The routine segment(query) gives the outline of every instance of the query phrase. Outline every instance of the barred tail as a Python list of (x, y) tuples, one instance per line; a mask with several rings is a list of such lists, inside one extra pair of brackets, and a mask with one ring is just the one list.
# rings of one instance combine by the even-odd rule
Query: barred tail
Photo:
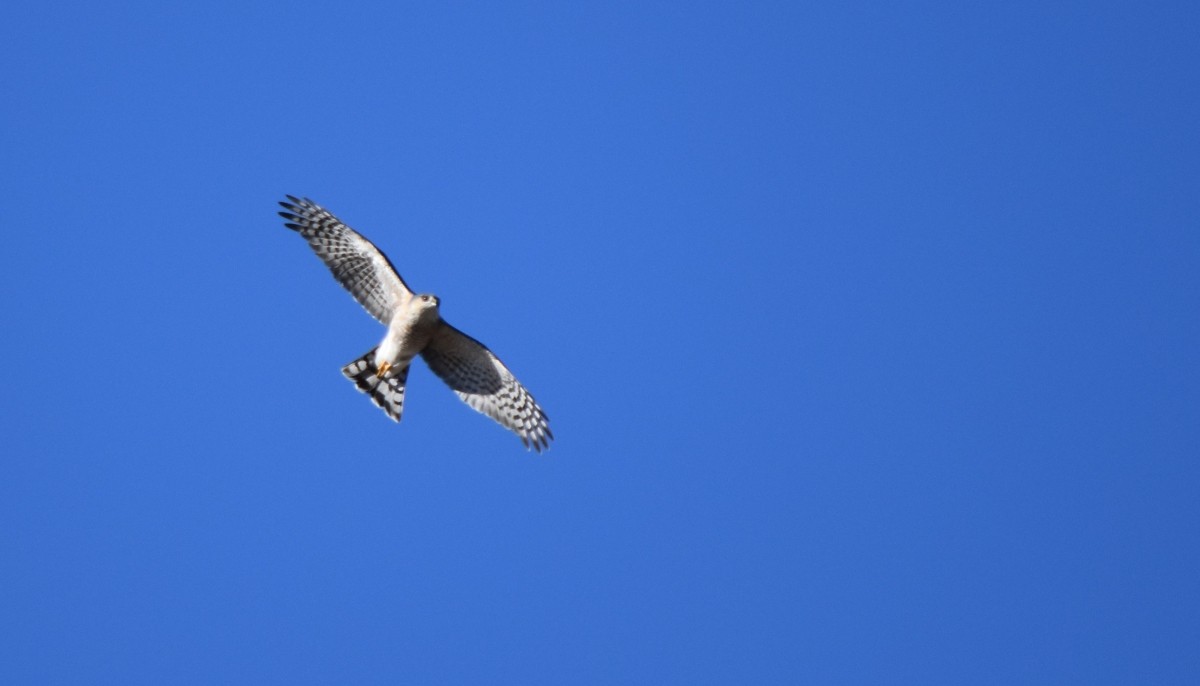
[(383, 410), (395, 421), (400, 422), (403, 407), (409, 365), (401, 369), (390, 368), (383, 380), (378, 377), (374, 359), (376, 349), (374, 348), (361, 357), (342, 368), (342, 373), (355, 384), (359, 390), (369, 395), (374, 404)]

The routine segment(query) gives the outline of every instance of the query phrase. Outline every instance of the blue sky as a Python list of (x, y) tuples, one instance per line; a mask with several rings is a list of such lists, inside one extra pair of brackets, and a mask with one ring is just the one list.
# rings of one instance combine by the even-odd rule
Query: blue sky
[[(1200, 449), (1200, 276), (1200, 54), (1193, 3), (638, 3), (416, 4), (33, 4), (5, 8), (0, 26), (0, 167), (7, 259), (0, 275), (4, 391), (0, 416), (0, 681), (11, 684), (450, 683), (1193, 684), (1200, 678)], [(412, 375), (404, 422), (395, 426), (338, 372), (383, 335), (275, 214), (284, 193), (310, 196), (381, 245), (413, 288), (439, 294), (446, 319), (496, 350), (548, 410), (557, 440), (543, 457), (462, 404), (420, 363)]]

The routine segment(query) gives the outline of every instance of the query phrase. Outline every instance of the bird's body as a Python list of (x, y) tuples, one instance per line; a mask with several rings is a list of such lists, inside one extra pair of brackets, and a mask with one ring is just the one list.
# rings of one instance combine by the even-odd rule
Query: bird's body
[(398, 307), (390, 322), (384, 337), (376, 350), (374, 363), (377, 369), (386, 374), (389, 369), (404, 369), (426, 347), (440, 321), (439, 299), (429, 293), (408, 298), (406, 303)]
[(421, 355), (430, 367), (464, 402), (517, 434), (525, 445), (541, 452), (553, 437), (548, 425), (548, 417), (534, 399), (495, 355), (480, 343), (442, 320), (437, 296), (412, 293), (382, 251), (311, 200), (288, 196), (289, 202), (280, 203), (287, 211), (279, 214), (289, 221), (285, 225), (301, 234), (338, 280), (372, 316), (388, 327), (381, 344), (344, 367), (342, 372), (395, 421), (401, 420), (408, 373), (414, 356)]

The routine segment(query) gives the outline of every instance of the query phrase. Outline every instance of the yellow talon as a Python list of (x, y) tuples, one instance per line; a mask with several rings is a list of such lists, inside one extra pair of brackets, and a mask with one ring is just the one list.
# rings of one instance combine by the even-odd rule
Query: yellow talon
[(390, 362), (384, 360), (378, 367), (376, 375), (379, 378), (383, 378), (386, 373), (392, 366)]

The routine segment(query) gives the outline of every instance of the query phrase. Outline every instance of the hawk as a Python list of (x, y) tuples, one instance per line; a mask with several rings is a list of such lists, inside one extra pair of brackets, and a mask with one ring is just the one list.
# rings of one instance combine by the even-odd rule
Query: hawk
[(311, 200), (287, 195), (288, 201), (279, 203), (286, 211), (278, 213), (286, 220), (285, 225), (305, 238), (318, 257), (328, 266), (335, 278), (371, 315), (389, 328), (380, 344), (342, 368), (342, 373), (397, 423), (401, 419), (409, 370), (413, 358), (419, 354), (429, 366), (465, 403), (517, 434), (525, 446), (541, 453), (553, 438), (545, 412), (503, 363), (487, 347), (444, 321), (439, 314), (440, 300), (436, 295), (412, 293), (382, 250)]

